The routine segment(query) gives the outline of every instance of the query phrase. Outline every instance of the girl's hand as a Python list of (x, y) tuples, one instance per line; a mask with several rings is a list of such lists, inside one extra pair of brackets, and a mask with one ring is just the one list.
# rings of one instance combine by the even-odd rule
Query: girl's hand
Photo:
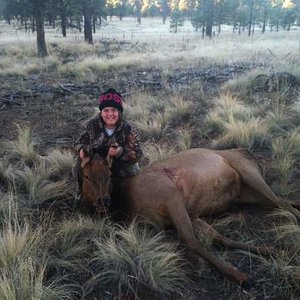
[(82, 148), (79, 152), (80, 159), (83, 160), (85, 157), (86, 159), (86, 157), (85, 153), (83, 149)]
[(122, 151), (122, 147), (119, 146), (115, 147), (117, 146), (112, 146), (109, 148), (108, 155), (112, 157), (116, 157), (120, 156)]

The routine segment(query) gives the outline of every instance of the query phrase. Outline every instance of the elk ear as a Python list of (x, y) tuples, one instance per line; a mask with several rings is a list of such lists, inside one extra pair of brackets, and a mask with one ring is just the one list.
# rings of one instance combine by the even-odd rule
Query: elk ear
[(91, 158), (89, 157), (84, 158), (81, 162), (81, 168), (84, 168), (86, 165), (87, 164), (91, 161)]

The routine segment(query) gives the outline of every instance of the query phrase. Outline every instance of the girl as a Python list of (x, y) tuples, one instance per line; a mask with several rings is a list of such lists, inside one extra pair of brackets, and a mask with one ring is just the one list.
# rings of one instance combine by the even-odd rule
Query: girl
[(120, 183), (121, 180), (127, 177), (135, 176), (139, 170), (138, 161), (142, 158), (142, 153), (139, 136), (133, 126), (122, 118), (123, 108), (123, 100), (121, 94), (111, 88), (100, 95), (98, 103), (100, 112), (98, 116), (87, 123), (75, 146), (78, 154), (73, 170), (73, 174), (77, 180), (77, 199), (81, 199), (82, 172), (80, 164), (83, 159), (92, 151), (96, 152), (103, 157), (109, 156), (112, 160), (111, 170), (113, 183)]

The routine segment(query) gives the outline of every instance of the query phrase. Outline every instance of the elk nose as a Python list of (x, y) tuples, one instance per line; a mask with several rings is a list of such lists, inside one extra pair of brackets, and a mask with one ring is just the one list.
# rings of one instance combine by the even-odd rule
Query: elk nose
[(103, 202), (105, 207), (110, 207), (112, 203), (111, 202), (111, 197), (108, 195), (107, 195), (103, 197)]

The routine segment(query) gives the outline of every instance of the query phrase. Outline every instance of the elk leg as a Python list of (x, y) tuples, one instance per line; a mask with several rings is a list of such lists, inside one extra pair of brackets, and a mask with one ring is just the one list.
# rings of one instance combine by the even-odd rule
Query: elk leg
[(232, 281), (241, 285), (245, 286), (249, 286), (253, 285), (253, 280), (248, 274), (240, 272), (239, 270), (214, 256), (201, 246), (198, 242), (196, 238), (191, 220), (187, 212), (180, 194), (176, 194), (172, 197), (172, 201), (169, 202), (168, 209), (169, 213), (178, 232), (180, 236), (184, 241), (192, 252), (202, 257), (212, 264), (216, 269), (227, 277)]
[[(251, 172), (251, 174), (247, 174), (242, 176), (243, 182), (241, 183), (248, 187), (248, 193), (253, 191), (253, 195), (249, 203), (253, 203), (264, 206), (269, 206), (275, 208), (281, 208), (286, 210), (290, 212), (300, 220), (300, 214), (299, 210), (295, 208), (287, 201), (281, 200), (276, 196), (260, 174), (257, 172)], [(248, 203), (247, 199), (246, 190), (245, 188), (245, 192), (241, 194), (241, 202)], [(243, 186), (242, 189), (243, 192)], [(258, 196), (264, 196), (263, 197)]]
[(229, 247), (235, 249), (239, 249), (252, 252), (258, 254), (265, 255), (269, 255), (273, 253), (273, 249), (271, 249), (267, 247), (260, 246), (256, 246), (249, 244), (244, 243), (235, 241), (222, 235), (218, 232), (210, 225), (204, 221), (199, 218), (193, 220), (193, 225), (195, 229), (200, 231), (204, 231), (211, 235), (213, 238), (213, 242), (216, 243), (220, 244), (226, 247)]
[[(241, 177), (243, 185), (241, 189), (242, 193), (240, 200), (240, 202), (249, 203), (254, 203), (259, 205), (285, 209), (290, 212), (297, 217), (298, 220), (300, 220), (300, 212), (296, 209), (287, 201), (281, 200), (275, 195), (271, 189), (267, 184), (262, 176), (260, 171), (258, 165), (248, 157), (245, 151), (237, 149), (237, 150), (218, 151), (218, 153), (228, 161), (229, 165), (237, 171)], [(243, 194), (243, 188), (249, 187), (248, 192), (252, 190), (256, 196), (259, 195), (264, 197), (256, 197), (249, 198), (245, 192)]]

